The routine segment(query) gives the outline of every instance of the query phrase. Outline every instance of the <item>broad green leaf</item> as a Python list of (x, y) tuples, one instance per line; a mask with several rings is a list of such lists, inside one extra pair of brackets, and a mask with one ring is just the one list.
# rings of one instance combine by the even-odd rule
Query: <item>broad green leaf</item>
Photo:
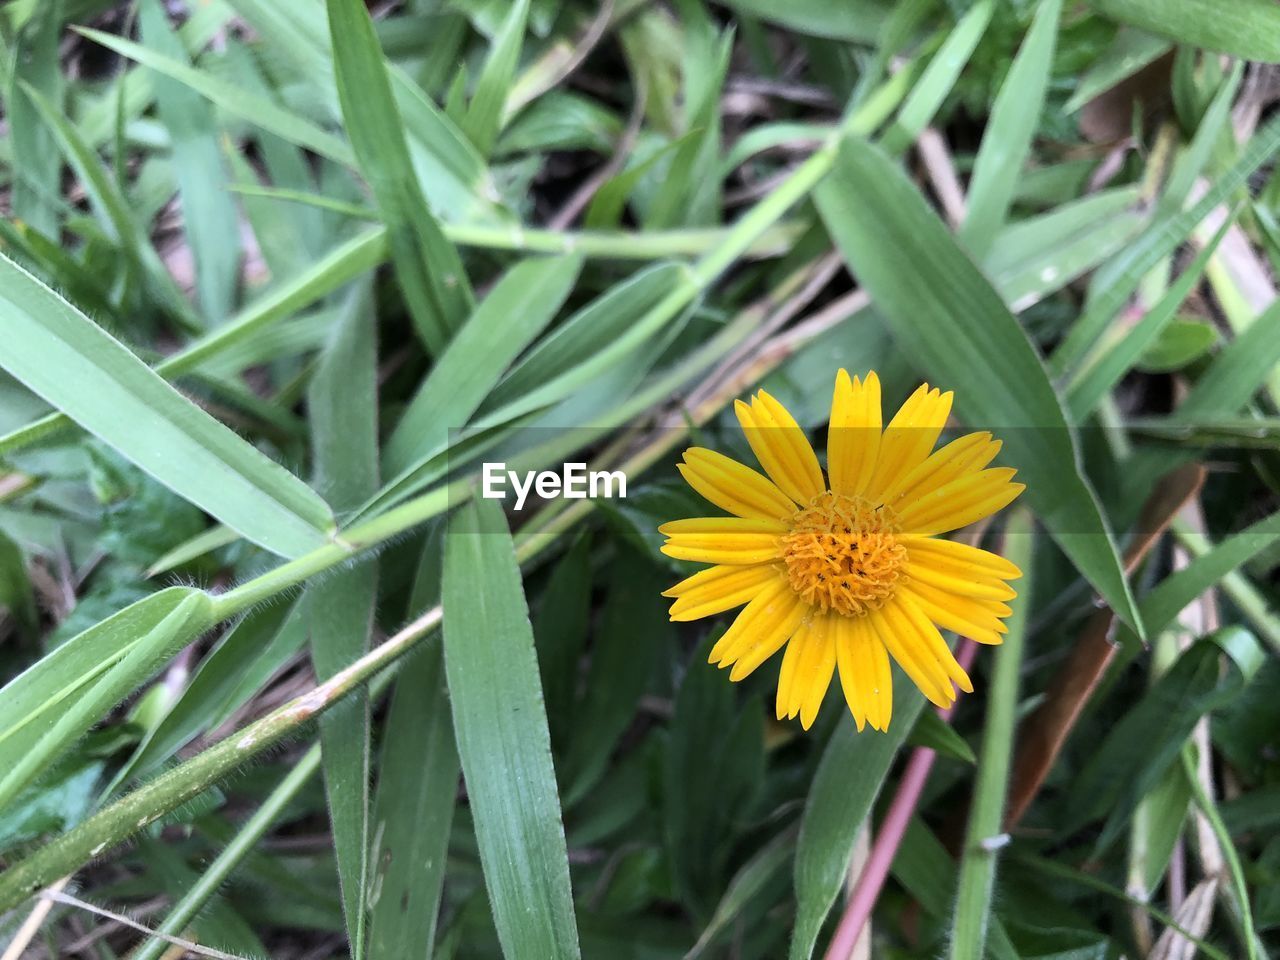
[(1089, 0), (1090, 4), (1101, 13), (1116, 20), (1169, 38), (1182, 45), (1202, 47), (1246, 60), (1280, 63), (1280, 8), (1271, 0), (1233, 0), (1229, 3), (1221, 3), (1216, 0)]
[(1208, 321), (1178, 318), (1162, 330), (1154, 343), (1144, 351), (1136, 365), (1143, 373), (1170, 373), (1184, 369), (1207, 354), (1219, 340), (1219, 334), (1213, 323)]
[(827, 915), (843, 887), (857, 835), (868, 817), (898, 752), (926, 701), (901, 671), (894, 671), (893, 715), (888, 732), (858, 732), (848, 717), (842, 717), (823, 754), (809, 790), (802, 818), (795, 863), (796, 920), (789, 955), (792, 960), (810, 959)]
[(818, 188), (815, 196), (821, 215), (855, 274), (871, 294), (896, 336), (931, 381), (956, 392), (955, 410), (972, 428), (994, 430), (1004, 442), (1002, 458), (1019, 470), (1019, 479), (1027, 484), (1026, 495), (1052, 536), (1126, 623), (1142, 629), (1113, 538), (1093, 492), (1081, 472), (1074, 438), (1040, 357), (1008, 309), (900, 169), (878, 149), (856, 138), (844, 139), (832, 175)]
[[(458, 792), (459, 764), (444, 673), (444, 651), (437, 641), (410, 655), (401, 669), (386, 722), (374, 811), (369, 942), (369, 960), (399, 960), (404, 957), (431, 958), (446, 869), (449, 838)], [(409, 616), (415, 616), (440, 602), (443, 524), (434, 524), (426, 539), (410, 601)]]
[[(352, 510), (374, 492), (378, 483), (377, 350), (371, 284), (358, 280), (346, 294), (328, 343), (322, 352), (307, 394), (317, 484), (327, 491), (338, 511)], [(369, 873), (370, 826), (371, 708), (367, 691), (361, 688), (320, 719), (320, 739), (332, 831), (352, 960), (361, 960), (365, 952)], [(312, 659), (318, 680), (326, 680), (368, 651), (374, 623), (378, 578), (378, 565), (367, 560), (309, 587), (304, 601), (310, 636)]]
[[(211, 106), (195, 92), (170, 78), (157, 77), (154, 83), (158, 116), (168, 129), (183, 215), (183, 227), (194, 257), (197, 295), (207, 321), (216, 326), (232, 313), (239, 278), (241, 253), (237, 210), (228, 192), (229, 180), (218, 143), (219, 133)], [(148, 0), (140, 5), (139, 22), (145, 44), (180, 62), (187, 57), (183, 46), (169, 25), (168, 16), (159, 0)]]
[(1162, 331), (1171, 323), (1188, 296), (1199, 284), (1210, 259), (1233, 222), (1233, 218), (1227, 218), (1214, 238), (1170, 287), (1165, 294), (1118, 343), (1111, 343), (1094, 352), (1089, 362), (1079, 368), (1066, 387), (1067, 404), (1075, 422), (1082, 422), (1131, 368), (1138, 364), (1157, 341)]
[(473, 306), (471, 287), (457, 250), (444, 234), (421, 189), (406, 144), (403, 123), (369, 14), (361, 0), (327, 0), (336, 79), (346, 127), (388, 231), (388, 241), (400, 286), (420, 337), (433, 355), (440, 355)]
[(945, 757), (967, 764), (976, 764), (977, 759), (971, 747), (950, 724), (933, 711), (925, 711), (920, 714), (906, 742), (907, 746), (928, 748)]
[(334, 523), (329, 508), (309, 487), (176, 391), (110, 335), (12, 261), (0, 256), (0, 340), (4, 341), (3, 367), (33, 391), (171, 489), (259, 545), (283, 556), (295, 557), (326, 544)]
[(967, 197), (968, 215), (958, 235), (976, 259), (983, 259), (1011, 205), (1017, 183), (1024, 167), (1045, 101), (1063, 0), (1042, 0), (1019, 52), (999, 91), (976, 159)]
[(564, 833), (532, 633), (511, 537), (500, 504), (491, 500), (471, 500), (450, 522), (445, 549), (443, 580), (445, 663), (457, 741), (493, 916), (505, 956), (534, 957), (555, 960), (580, 957)]
[[(0, 745), (0, 810), (6, 808), (24, 788), (44, 772), (65, 749), (81, 737), (113, 707), (134, 691), (171, 657), (209, 626), (212, 619), (212, 601), (203, 591), (181, 591), (176, 604), (97, 678), (81, 685), (73, 697), (62, 697), (51, 710), (49, 700), (35, 708), (44, 710)], [(153, 615), (169, 605), (168, 598), (150, 605), (141, 615)], [(103, 639), (105, 633), (94, 628), (81, 638), (97, 633), (95, 640)]]
[(453, 433), (466, 425), (512, 362), (550, 323), (572, 291), (583, 262), (579, 256), (526, 259), (508, 271), (481, 302), (434, 367), (411, 402), (387, 442), (383, 465), (386, 476), (393, 478), (379, 495), (378, 502), (387, 504), (408, 494), (419, 485), (418, 472), (447, 451)]

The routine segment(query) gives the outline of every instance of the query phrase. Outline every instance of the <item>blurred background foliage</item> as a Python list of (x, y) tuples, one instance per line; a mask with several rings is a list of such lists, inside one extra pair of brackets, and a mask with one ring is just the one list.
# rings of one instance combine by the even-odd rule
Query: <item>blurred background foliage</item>
[[(607, 0), (388, 0), (11, 0), (0, 6), (0, 680), (0, 941), (11, 956), (175, 958), (186, 948), (137, 925), (235, 957), (807, 958), (827, 948), (875, 837), (899, 839), (864, 938), (847, 957), (1264, 957), (1280, 950), (1280, 408), (1280, 113), (1280, 8), (1269, 0), (787, 0)], [(893, 405), (925, 378), (955, 391), (963, 425), (1003, 430), (1040, 530), (1022, 513), (985, 536), (1028, 568), (1012, 644), (978, 656), (975, 692), (945, 722), (902, 691), (890, 734), (857, 734), (836, 692), (809, 733), (772, 719), (776, 664), (736, 686), (705, 664), (718, 624), (669, 624), (659, 593), (689, 567), (657, 553), (659, 522), (706, 511), (674, 474), (676, 452), (693, 441), (750, 459), (725, 405), (763, 384), (821, 437), (837, 367), (878, 370)], [(505, 519), (489, 504), (460, 506), (481, 459), (547, 467), (569, 457), (630, 473), (626, 500), (548, 503)], [(924, 790), (911, 791), (903, 766), (937, 754)], [(877, 831), (890, 810), (906, 829)]]

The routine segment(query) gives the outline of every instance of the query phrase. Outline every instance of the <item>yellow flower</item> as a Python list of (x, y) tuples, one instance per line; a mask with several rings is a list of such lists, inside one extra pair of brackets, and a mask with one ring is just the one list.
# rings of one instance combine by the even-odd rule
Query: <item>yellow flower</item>
[(680, 520), (661, 525), (668, 557), (713, 564), (667, 590), (674, 622), (694, 620), (746, 605), (711, 651), (710, 663), (732, 668), (730, 680), (740, 681), (785, 645), (776, 702), (778, 719), (799, 717), (807, 730), (812, 724), (838, 665), (844, 695), (858, 728), (888, 729), (891, 713), (890, 655), (932, 703), (945, 707), (956, 700), (955, 686), (970, 693), (973, 685), (939, 633), (938, 625), (985, 644), (1000, 643), (1015, 592), (1006, 582), (1022, 576), (1018, 567), (996, 554), (937, 537), (995, 513), (1019, 496), (1025, 485), (1013, 482), (1014, 469), (988, 467), (1002, 445), (988, 433), (972, 433), (932, 451), (951, 411), (952, 395), (921, 385), (882, 431), (880, 384), (873, 371), (861, 382), (842, 369), (837, 375), (828, 438), (828, 481), (805, 434), (784, 407), (765, 391), (735, 406), (740, 425), (767, 476), (710, 449), (687, 449), (679, 472), (700, 495), (734, 516)]

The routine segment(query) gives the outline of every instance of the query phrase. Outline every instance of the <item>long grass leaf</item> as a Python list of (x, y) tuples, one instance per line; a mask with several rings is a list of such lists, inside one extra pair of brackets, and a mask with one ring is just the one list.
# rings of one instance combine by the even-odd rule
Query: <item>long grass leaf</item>
[(285, 556), (297, 556), (326, 543), (334, 524), (329, 507), (309, 487), (176, 391), (119, 342), (13, 262), (0, 255), (0, 365), (32, 390), (174, 491), (265, 548)]
[(968, 214), (959, 235), (974, 256), (982, 260), (1008, 212), (1044, 106), (1063, 0), (1042, 0), (1019, 52), (999, 91), (975, 162), (968, 193)]
[(327, 0), (335, 73), (346, 126), (358, 158), (388, 230), (388, 239), (398, 278), (419, 335), (432, 353), (439, 356), (474, 304), (470, 284), (457, 251), (443, 233), (422, 192), (406, 145), (403, 123), (369, 13), (360, 0)]
[(451, 520), (445, 550), (443, 597), (448, 616), (444, 636), (446, 669), (458, 744), (492, 911), (504, 954), (558, 960), (580, 957), (564, 834), (532, 634), (513, 545), (500, 504), (492, 500), (474, 500)]
[(903, 173), (885, 154), (864, 141), (850, 137), (843, 142), (834, 172), (815, 192), (819, 210), (843, 253), (921, 369), (936, 383), (956, 390), (956, 412), (975, 429), (1003, 430), (1003, 455), (1027, 485), (1027, 496), (1056, 541), (1123, 620), (1141, 632), (1140, 621), (1114, 540), (1094, 494), (1081, 471), (1075, 439), (1037, 351), (996, 293)]

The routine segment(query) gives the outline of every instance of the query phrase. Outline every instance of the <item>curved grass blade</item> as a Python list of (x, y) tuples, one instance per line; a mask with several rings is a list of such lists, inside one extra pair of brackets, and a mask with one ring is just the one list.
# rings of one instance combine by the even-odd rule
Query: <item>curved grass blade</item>
[[(6, 742), (0, 753), (0, 810), (5, 809), (21, 791), (41, 774), (63, 750), (82, 736), (108, 711), (136, 689), (161, 665), (210, 625), (212, 618), (212, 601), (203, 591), (188, 591), (160, 621), (97, 679), (66, 700), (52, 716), (47, 710), (37, 725), (31, 726)], [(28, 734), (39, 731), (38, 739), (30, 741)]]
[[(996, 864), (999, 846), (988, 843), (1001, 834), (1018, 707), (1018, 692), (1032, 586), (1029, 578), (1020, 581), (1017, 599), (1011, 603), (1014, 613), (1008, 622), (1009, 631), (994, 655), (995, 662), (989, 697), (981, 755), (960, 867), (949, 954), (955, 960), (985, 956), (995, 888)], [(1012, 515), (1006, 535), (1007, 557), (1029, 575), (1032, 569), (1034, 528), (1030, 516), (1023, 510)]]
[(354, 166), (355, 160), (348, 144), (309, 121), (266, 99), (210, 73), (157, 52), (127, 39), (87, 27), (74, 27), (80, 34), (123, 56), (191, 88), (222, 109), (286, 140), (345, 166)]
[[(449, 840), (458, 791), (460, 769), (445, 678), (442, 646), (434, 643), (408, 656), (401, 667), (387, 719), (374, 813), (369, 935), (370, 960), (399, 960), (405, 956), (431, 960), (446, 869)], [(410, 617), (440, 602), (443, 523), (431, 525), (421, 556), (408, 610)]]
[(982, 260), (1006, 217), (1044, 105), (1063, 0), (1042, 0), (1025, 39), (999, 91), (976, 159), (968, 193), (968, 215), (959, 233), (960, 238), (977, 259)]
[(903, 674), (895, 672), (893, 693), (894, 721), (886, 733), (859, 734), (847, 717), (837, 728), (824, 751), (811, 785), (802, 818), (795, 862), (796, 919), (789, 955), (791, 960), (809, 960), (824, 922), (844, 883), (857, 836), (883, 786), (893, 760), (924, 705), (924, 698)]
[(1247, 60), (1274, 63), (1280, 62), (1280, 7), (1270, 0), (1233, 0), (1229, 4), (1215, 0), (1090, 0), (1091, 5), (1103, 14), (1121, 22), (1170, 38), (1181, 44), (1205, 48)]
[(328, 506), (304, 483), (177, 392), (118, 341), (8, 258), (0, 258), (0, 365), (29, 388), (175, 492), (266, 549), (286, 557), (295, 557), (325, 544), (335, 524)]
[(466, 322), (417, 392), (388, 440), (384, 457), (384, 471), (392, 478), (367, 509), (382, 506), (407, 496), (419, 487), (421, 470), (449, 449), (451, 431), (465, 427), (511, 363), (553, 319), (573, 289), (582, 265), (580, 257), (535, 258), (517, 264), (500, 279)]
[[(317, 484), (327, 491), (339, 511), (351, 510), (373, 493), (378, 483), (377, 351), (371, 283), (359, 281), (348, 292), (309, 387), (307, 401), (311, 417), (313, 458)], [(327, 800), (352, 960), (362, 960), (365, 952), (369, 872), (369, 846), (371, 743), (371, 708), (368, 690), (361, 688), (319, 720)], [(304, 601), (311, 642), (311, 654), (318, 681), (325, 681), (368, 651), (375, 617), (379, 566), (367, 560), (308, 588)]]
[(1140, 620), (1114, 540), (1094, 494), (1080, 469), (1074, 435), (1035, 348), (1000, 298), (896, 164), (865, 140), (845, 138), (831, 175), (815, 192), (816, 203), (834, 239), (902, 342), (931, 381), (956, 390), (956, 410), (964, 420), (977, 429), (1005, 427), (1003, 455), (1027, 485), (1026, 495), (1057, 542), (1124, 621), (1141, 634)]
[(446, 238), (421, 189), (404, 136), (404, 124), (392, 91), (386, 65), (367, 8), (358, 0), (327, 0), (335, 74), (346, 127), (359, 161), (388, 230), (388, 239), (400, 286), (420, 337), (433, 355), (439, 355), (474, 306), (471, 287), (455, 246)]
[(511, 536), (500, 505), (493, 500), (473, 500), (451, 520), (447, 536), (443, 576), (443, 604), (449, 611), (444, 636), (446, 670), (459, 750), (495, 923), (505, 956), (560, 960), (580, 957), (564, 832), (531, 628)]

